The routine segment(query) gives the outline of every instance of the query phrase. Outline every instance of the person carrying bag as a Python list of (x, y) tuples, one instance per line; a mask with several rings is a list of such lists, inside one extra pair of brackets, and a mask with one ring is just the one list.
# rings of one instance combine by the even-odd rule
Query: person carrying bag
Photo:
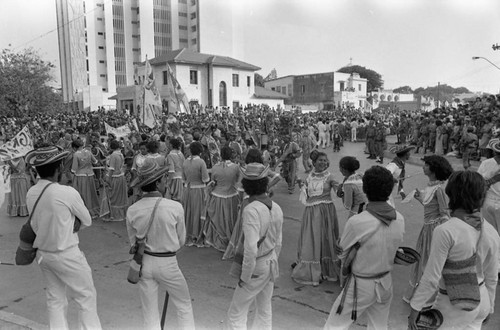
[(147, 236), (155, 217), (156, 211), (160, 202), (161, 202), (162, 198), (158, 198), (150, 218), (148, 226), (143, 237), (140, 238), (136, 236), (135, 244), (130, 248), (129, 254), (133, 254), (133, 257), (131, 261), (129, 270), (127, 278), (128, 282), (132, 284), (137, 284), (139, 281), (141, 276), (142, 262), (145, 251)]

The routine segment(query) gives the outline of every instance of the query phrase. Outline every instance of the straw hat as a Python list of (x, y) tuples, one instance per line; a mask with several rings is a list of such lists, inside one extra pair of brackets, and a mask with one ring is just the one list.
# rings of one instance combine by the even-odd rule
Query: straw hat
[(27, 164), (29, 164), (34, 167), (41, 166), (53, 163), (62, 159), (66, 158), (70, 153), (57, 146), (47, 146), (49, 147), (44, 147), (33, 150), (28, 153), (25, 160)]
[(490, 149), (498, 153), (500, 153), (500, 139), (496, 138), (490, 140), (487, 146), (487, 149)]
[(396, 253), (395, 260), (394, 258), (394, 263), (400, 265), (410, 265), (420, 260), (420, 255), (418, 252), (411, 248), (407, 247), (400, 247)]
[(241, 167), (240, 166), (240, 171), (243, 177), (244, 178), (248, 180), (258, 180), (268, 176), (269, 170), (269, 166), (264, 166), (263, 164), (259, 163), (248, 163), (245, 168)]
[(139, 188), (153, 182), (157, 180), (167, 173), (168, 167), (161, 168), (155, 160), (151, 159), (146, 159), (143, 165), (138, 170), (138, 175), (130, 184), (131, 187), (137, 187)]
[(404, 145), (393, 145), (389, 150), (391, 153), (396, 154), (401, 154), (411, 150), (415, 148), (414, 146)]
[(439, 328), (442, 324), (444, 319), (442, 314), (439, 310), (435, 309), (425, 309), (420, 312), (417, 318), (416, 324), (418, 330), (434, 330)]

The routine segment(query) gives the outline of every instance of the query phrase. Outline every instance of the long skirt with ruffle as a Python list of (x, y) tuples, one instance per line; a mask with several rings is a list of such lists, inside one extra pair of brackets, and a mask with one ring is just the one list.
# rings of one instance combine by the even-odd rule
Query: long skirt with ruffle
[(219, 197), (211, 195), (207, 203), (207, 209), (203, 232), (205, 237), (205, 243), (224, 253), (230, 240), (238, 215), (239, 196), (238, 195), (227, 197)]
[(111, 179), (109, 196), (110, 204), (110, 221), (120, 221), (125, 220), (126, 216), (126, 212), (128, 208), (128, 202), (127, 189), (128, 191), (126, 180), (124, 175), (119, 177), (112, 177)]
[(170, 183), (169, 188), (170, 198), (173, 200), (178, 201), (182, 201), (183, 193), (184, 189), (183, 180), (180, 178), (174, 178)]
[(78, 191), (91, 215), (92, 218), (95, 218), (99, 216), (100, 208), (100, 202), (97, 193), (95, 183), (95, 179), (94, 175), (90, 176), (75, 176), (73, 182), (73, 187)]
[(249, 200), (247, 195), (243, 200), (239, 206), (238, 217), (235, 225), (229, 242), (225, 252), (222, 258), (224, 260), (233, 259), (236, 251), (236, 247), (240, 239), (242, 232), (242, 214), (245, 207), (249, 204)]
[(299, 284), (318, 286), (322, 279), (333, 281), (337, 281), (339, 277), (339, 269), (335, 262), (338, 258), (335, 249), (339, 235), (339, 229), (337, 215), (334, 203), (323, 203), (306, 207), (303, 216), (301, 230), (299, 237), (297, 263), (292, 272), (292, 279)]
[(442, 217), (429, 221), (423, 225), (416, 244), (416, 250), (420, 255), (420, 260), (412, 265), (410, 278), (409, 285), (406, 291), (404, 298), (405, 301), (410, 301), (412, 298), (415, 290), (422, 276), (429, 258), (432, 238), (434, 229), (438, 226), (447, 221), (449, 219), (446, 217)]
[(202, 221), (205, 217), (204, 213), (206, 210), (205, 206), (204, 191), (205, 188), (194, 188), (188, 187), (183, 190), (182, 205), (184, 209), (185, 216), (186, 236), (186, 245), (189, 246), (196, 245), (200, 247), (204, 245), (202, 237), (203, 230)]
[(24, 174), (13, 174), (10, 181), (11, 187), (11, 192), (7, 195), (9, 195), (8, 200), (7, 211), (8, 215), (13, 216), (20, 216), (24, 217), (29, 215), (28, 209), (26, 203), (26, 198), (27, 192), (30, 187), (30, 183), (28, 175)]

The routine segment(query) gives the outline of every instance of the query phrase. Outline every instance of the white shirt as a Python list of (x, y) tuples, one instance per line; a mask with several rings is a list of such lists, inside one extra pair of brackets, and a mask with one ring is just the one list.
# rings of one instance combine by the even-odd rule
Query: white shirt
[(324, 134), (326, 131), (326, 125), (321, 122), (320, 121), (317, 125), (319, 133), (320, 134)]
[[(500, 166), (493, 157), (482, 161), (477, 171), (477, 172), (482, 175), (485, 180), (492, 178), (496, 174), (500, 172)], [(492, 185), (491, 185), (487, 192), (486, 197), (491, 199), (500, 200), (500, 182), (498, 182)]]
[[(439, 286), (444, 289), (446, 288), (441, 274), (445, 263), (447, 259), (454, 261), (460, 261), (471, 257), (475, 251), (480, 232), (458, 218), (452, 217), (446, 222), (440, 225), (434, 229), (433, 234), (430, 253), (423, 276), (411, 301), (411, 307), (418, 311), (422, 310), (429, 298), (435, 293)], [(486, 221), (483, 221), (482, 235), (478, 247), (478, 257), (476, 266), (478, 283), (484, 281), (486, 287), (489, 295), (491, 308), (490, 313), (493, 313), (498, 277), (499, 254), (500, 238), (493, 226)]]
[[(352, 270), (354, 274), (364, 276), (371, 276), (383, 273), (392, 270), (397, 249), (401, 246), (405, 229), (404, 218), (399, 212), (396, 212), (396, 219), (392, 221), (389, 226), (384, 224), (367, 211), (365, 211), (349, 218), (346, 224), (340, 241), (340, 245), (344, 251), (340, 256), (341, 260), (346, 257), (349, 249), (358, 242), (361, 244), (352, 265)], [(377, 232), (373, 233), (375, 229)]]
[[(89, 226), (92, 224), (90, 213), (85, 206), (80, 194), (74, 188), (55, 183), (46, 189), (43, 195), (38, 203), (31, 220), (32, 227), (37, 236), (32, 247), (48, 252), (60, 252), (78, 245), (79, 241), (77, 233), (73, 233), (73, 228), (75, 220), (75, 216), (79, 218), (81, 222), (81, 228)], [(30, 215), (33, 211), (33, 207), (38, 197), (43, 189), (50, 181), (44, 179), (40, 179), (37, 184), (30, 188), (27, 194), (27, 205)]]
[[(163, 198), (159, 204), (157, 209), (150, 229), (147, 235), (146, 250), (152, 252), (177, 252), (185, 243), (186, 233), (184, 219), (184, 211), (182, 205), (177, 202)], [(127, 229), (131, 246), (135, 244), (136, 236), (143, 237), (146, 232), (150, 219), (153, 210), (157, 200), (160, 197), (145, 197), (128, 208), (126, 217), (127, 221)]]
[[(277, 257), (279, 256), (282, 244), (282, 235), (283, 213), (279, 205), (272, 201), (272, 207), (270, 212), (266, 205), (259, 201), (253, 201), (244, 208), (242, 216), (244, 237), (244, 255), (242, 267), (242, 273), (240, 278), (244, 283), (250, 280), (255, 268), (258, 257), (264, 255), (274, 249)], [(257, 243), (265, 235), (267, 236), (258, 248)]]

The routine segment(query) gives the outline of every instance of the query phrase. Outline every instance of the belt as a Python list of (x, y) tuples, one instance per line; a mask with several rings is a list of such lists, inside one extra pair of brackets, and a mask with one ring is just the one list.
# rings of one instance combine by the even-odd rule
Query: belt
[(158, 252), (144, 251), (145, 254), (156, 257), (171, 257), (176, 256), (176, 252)]
[(367, 279), (379, 279), (390, 273), (391, 272), (388, 271), (380, 273), (373, 275), (368, 275), (366, 276), (362, 275), (358, 275), (354, 274), (354, 275), (356, 278)]
[[(447, 295), (447, 290), (440, 288), (439, 289), (439, 293), (445, 295)], [(480, 286), (484, 284), (484, 281), (480, 282), (478, 286)]]

